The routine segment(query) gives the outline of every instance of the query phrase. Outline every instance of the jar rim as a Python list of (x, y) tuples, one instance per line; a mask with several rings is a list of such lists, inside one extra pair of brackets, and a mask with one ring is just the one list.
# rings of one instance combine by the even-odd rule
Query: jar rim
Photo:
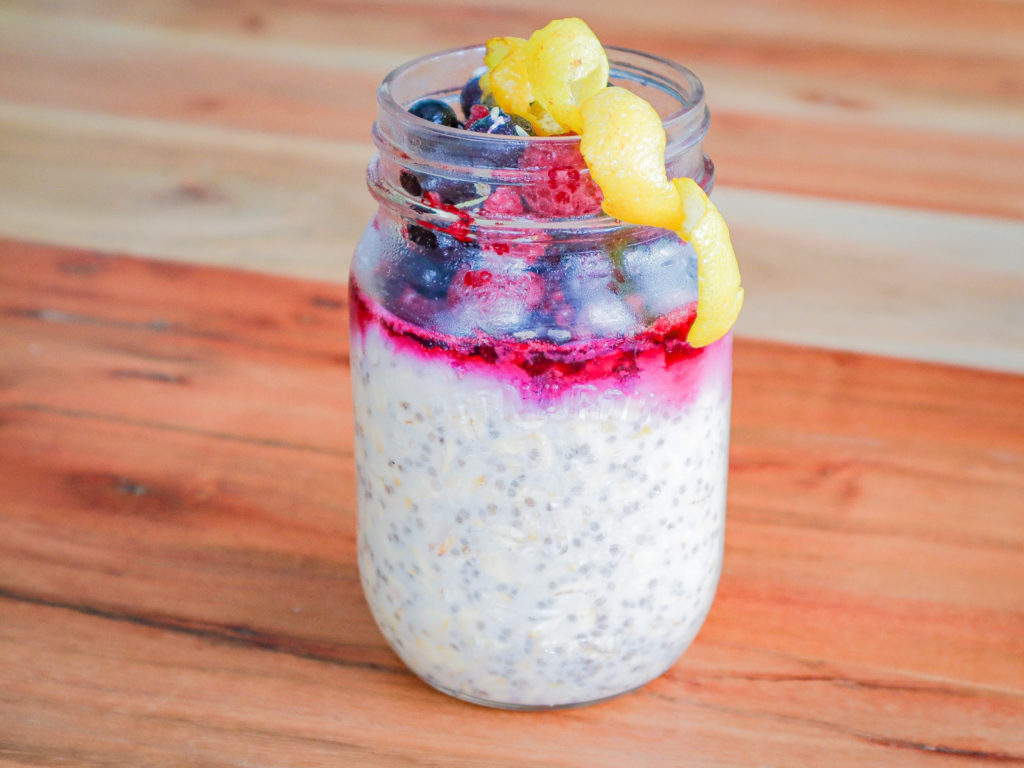
[[(410, 113), (407, 108), (422, 98), (439, 98), (457, 107), (462, 88), (468, 79), (482, 71), (485, 46), (473, 45), (436, 52), (410, 60), (388, 73), (378, 88), (378, 114), (372, 132), (378, 152), (368, 169), (368, 187), (379, 202), (400, 210), (414, 205), (419, 214), (437, 216), (437, 226), (455, 222), (456, 213), (410, 197), (400, 181), (402, 171), (448, 179), (469, 185), (530, 186), (548, 178), (548, 165), (522, 165), (530, 147), (543, 150), (535, 155), (542, 163), (549, 151), (563, 158), (575, 156), (581, 178), (590, 174), (579, 151), (579, 134), (548, 137), (494, 135), (436, 124)], [(627, 48), (607, 46), (611, 81), (633, 86), (660, 113), (666, 134), (665, 159), (669, 175), (693, 177), (709, 194), (714, 183), (714, 165), (701, 147), (711, 121), (701, 80), (689, 69), (668, 59)], [(600, 211), (579, 217), (543, 219), (508, 217), (492, 220), (476, 215), (477, 225), (524, 226), (531, 230), (572, 228), (591, 233), (631, 226)]]
[[(666, 155), (701, 141), (707, 132), (709, 120), (703, 83), (692, 70), (667, 58), (625, 47), (604, 46), (609, 58), (610, 78), (647, 84), (676, 100), (679, 108), (663, 116), (662, 123), (667, 135)], [(403, 103), (395, 94), (397, 85), (417, 70), (445, 58), (465, 58), (470, 72), (481, 67), (486, 47), (482, 45), (471, 45), (427, 54), (408, 61), (389, 72), (378, 87), (377, 98), (380, 116), (418, 133), (443, 139), (457, 136), (460, 141), (493, 145), (493, 141), (542, 141), (554, 146), (580, 142), (579, 134), (522, 138), (469, 132), (464, 129), (435, 124), (411, 114), (407, 107), (421, 98), (440, 97), (446, 89), (419, 94)]]

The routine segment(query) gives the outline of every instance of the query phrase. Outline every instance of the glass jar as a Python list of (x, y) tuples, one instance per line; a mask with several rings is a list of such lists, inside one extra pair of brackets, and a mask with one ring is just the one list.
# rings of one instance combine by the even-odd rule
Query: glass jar
[[(358, 486), (358, 559), (365, 595), (380, 630), (406, 665), (430, 685), (465, 700), (506, 709), (542, 709), (592, 703), (637, 688), (669, 669), (695, 637), (712, 603), (722, 564), (730, 409), (731, 335), (698, 350), (685, 343), (698, 295), (694, 250), (669, 231), (623, 224), (600, 212), (600, 194), (579, 154), (579, 137), (511, 138), (436, 125), (407, 113), (408, 105), (428, 95), (458, 105), (460, 88), (483, 61), (481, 46), (436, 54), (405, 64), (382, 81), (374, 137), (378, 150), (368, 169), (369, 188), (381, 205), (356, 250), (351, 273), (351, 349)], [(628, 50), (608, 48), (613, 83), (625, 85), (651, 101), (665, 119), (669, 176), (690, 176), (709, 189), (714, 168), (701, 149), (708, 122), (702, 86), (691, 72), (667, 61)]]

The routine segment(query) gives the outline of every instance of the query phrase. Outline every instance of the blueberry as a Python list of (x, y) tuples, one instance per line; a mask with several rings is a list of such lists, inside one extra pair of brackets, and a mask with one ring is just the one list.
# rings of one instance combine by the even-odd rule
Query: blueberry
[(499, 107), (493, 107), (490, 111), (487, 116), (480, 119), (472, 123), (468, 126), (468, 130), (475, 132), (499, 135), (516, 136), (515, 124), (512, 122), (512, 118)]
[(406, 170), (401, 170), (399, 179), (402, 188), (407, 192), (414, 197), (420, 197), (422, 194), (422, 188), (418, 177), (413, 173)]
[(455, 112), (449, 105), (442, 101), (435, 99), (424, 99), (415, 103), (409, 110), (411, 114), (434, 123), (451, 127), (459, 127), (459, 121)]
[(567, 264), (564, 272), (563, 287), (566, 296), (578, 310), (594, 297), (602, 297), (613, 292), (618, 287), (613, 264), (607, 255), (597, 252), (577, 252)]
[(473, 182), (455, 180), (440, 176), (426, 175), (421, 176), (407, 170), (401, 170), (399, 177), (400, 185), (409, 195), (415, 198), (421, 198), (425, 193), (430, 192), (436, 193), (442, 202), (447, 205), (459, 205), (484, 196)]
[(587, 295), (585, 302), (577, 309), (576, 320), (579, 329), (588, 335), (602, 337), (622, 335), (635, 331), (637, 324), (636, 319), (625, 302), (611, 291)]
[(438, 246), (437, 236), (431, 229), (411, 223), (408, 227), (408, 236), (410, 240), (420, 246), (429, 250), (436, 250)]
[(568, 270), (576, 274), (585, 267), (584, 274), (589, 275), (595, 271), (604, 272), (606, 263), (609, 274), (612, 266), (607, 259), (595, 258), (594, 251), (594, 245), (590, 242), (580, 240), (578, 231), (560, 229), (549, 232), (551, 239), (540, 262), (539, 266), (558, 270), (564, 273)]
[(457, 261), (473, 256), (479, 249), (479, 244), (476, 240), (462, 241), (446, 231), (431, 229), (422, 225), (410, 224), (408, 227), (410, 240), (434, 258), (441, 258), (452, 261)]
[(691, 246), (673, 236), (625, 249), (619, 259), (623, 275), (629, 282), (629, 289), (643, 299), (647, 319), (652, 320), (665, 313), (691, 303), (697, 299), (697, 258)]
[(410, 237), (418, 230), (418, 235), (423, 235), (422, 242), (410, 247), (406, 250), (397, 266), (397, 271), (401, 281), (415, 289), (422, 296), (432, 299), (439, 299), (447, 295), (454, 274), (468, 252), (460, 242), (446, 233), (433, 231), (418, 225), (409, 225)]
[(481, 102), (483, 95), (480, 85), (480, 76), (477, 75), (466, 82), (460, 94), (460, 104), (464, 117), (469, 118), (472, 106)]
[(403, 250), (400, 260), (395, 264), (394, 275), (397, 282), (414, 287), (421, 294), (429, 298), (438, 298), (445, 295), (454, 271), (462, 264), (472, 259), (479, 249), (477, 242), (463, 242), (447, 232), (430, 228), (419, 223), (409, 222), (407, 226), (408, 246)]
[(455, 267), (452, 259), (438, 259), (411, 251), (404, 266), (409, 284), (421, 295), (430, 299), (439, 299), (446, 296), (453, 276), (455, 272)]
[[(475, 121), (466, 126), (470, 131), (492, 135), (510, 136), (517, 138), (523, 138), (530, 135), (517, 121), (521, 119), (512, 117), (498, 107), (492, 107), (490, 111), (486, 116)], [(493, 146), (489, 147), (488, 156), (495, 167), (512, 167), (517, 166), (522, 146), (514, 142), (495, 142)]]
[(429, 328), (433, 326), (434, 318), (448, 307), (445, 300), (428, 298), (412, 288), (406, 286), (398, 293), (387, 301), (387, 308), (398, 316), (416, 325)]
[(444, 204), (457, 205), (481, 197), (473, 182), (460, 181), (438, 176), (428, 176), (420, 181), (424, 192), (435, 192)]
[[(460, 262), (459, 251), (438, 248), (430, 249), (420, 247), (410, 242), (395, 258), (381, 265), (380, 276), (385, 306), (390, 308), (404, 296), (421, 297), (428, 300), (440, 300), (446, 297), (453, 276)], [(429, 232), (426, 228), (418, 227), (422, 231)], [(441, 238), (445, 237), (444, 233), (437, 233)], [(451, 238), (449, 242), (458, 242)]]

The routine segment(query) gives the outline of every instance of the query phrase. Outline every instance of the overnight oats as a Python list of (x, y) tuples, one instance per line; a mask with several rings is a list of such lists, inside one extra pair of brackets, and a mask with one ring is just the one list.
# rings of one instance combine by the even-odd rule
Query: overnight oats
[[(351, 348), (358, 485), (358, 558), (365, 596), (382, 633), (407, 666), (431, 685), (456, 697), (491, 706), (527, 709), (571, 706), (602, 700), (636, 688), (665, 672), (693, 640), (711, 606), (722, 563), (728, 457), (732, 323), (743, 295), (718, 270), (729, 235), (699, 186), (710, 187), (713, 167), (700, 148), (708, 123), (702, 88), (689, 71), (660, 59), (609, 47), (579, 81), (610, 99), (636, 99), (651, 110), (639, 118), (620, 102), (603, 109), (573, 89), (582, 118), (540, 98), (519, 99), (501, 84), (503, 61), (546, 62), (529, 44), (560, 23), (546, 66), (557, 71), (560, 48), (591, 34), (579, 20), (561, 20), (525, 40), (501, 38), (483, 47), (446, 52), (412, 62), (391, 74), (381, 86), (369, 185), (381, 207), (357, 247), (351, 275)], [(629, 130), (654, 115), (661, 134), (660, 177), (639, 179), (661, 199), (645, 198), (636, 216), (636, 178), (614, 179), (607, 137), (640, 143)]]

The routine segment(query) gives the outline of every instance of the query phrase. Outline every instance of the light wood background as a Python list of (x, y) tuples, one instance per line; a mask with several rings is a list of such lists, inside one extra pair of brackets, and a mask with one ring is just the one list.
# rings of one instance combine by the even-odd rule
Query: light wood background
[(413, 56), (502, 34), (527, 34), (554, 16), (582, 14), (605, 42), (651, 51), (686, 63), (706, 81), (713, 118), (708, 146), (719, 170), (716, 199), (731, 225), (749, 298), (738, 328), (740, 335), (1024, 372), (1024, 5), (1014, 0), (866, 0), (853, 6), (840, 0), (749, 0), (552, 3), (548, 0), (419, 2), (322, 0), (4, 0), (0, 5), (0, 236), (344, 281), (351, 252), (373, 206), (363, 182), (377, 84), (388, 70)]

